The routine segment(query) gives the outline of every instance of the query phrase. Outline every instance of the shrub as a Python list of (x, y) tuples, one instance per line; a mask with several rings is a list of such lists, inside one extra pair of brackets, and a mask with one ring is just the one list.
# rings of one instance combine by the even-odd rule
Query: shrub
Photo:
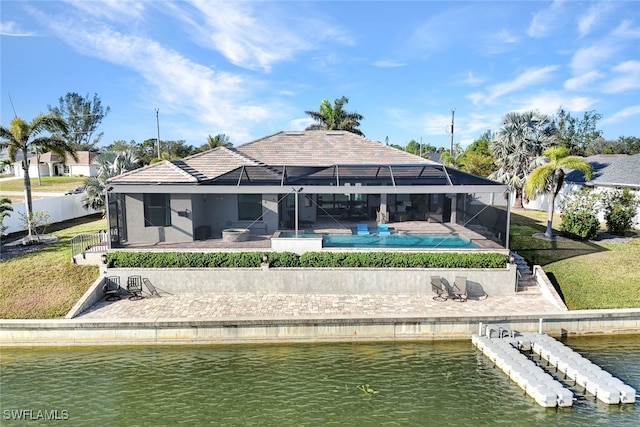
[(597, 215), (599, 204), (599, 200), (596, 194), (588, 188), (584, 187), (579, 191), (566, 195), (563, 199), (561, 205), (561, 219), (560, 229), (563, 234), (583, 240), (594, 239), (597, 235), (600, 224)]
[[(301, 256), (288, 252), (268, 252), (267, 256), (271, 267), (342, 268), (505, 268), (508, 259), (507, 255), (496, 253), (457, 253), (453, 252), (433, 253), (369, 252), (307, 252)], [(207, 253), (179, 252), (133, 252), (124, 251), (108, 253), (108, 265), (115, 268), (259, 268), (262, 260), (262, 252), (245, 252), (233, 253), (229, 252)]]
[(624, 235), (633, 227), (633, 219), (636, 214), (636, 210), (640, 203), (639, 199), (632, 194), (627, 187), (623, 190), (612, 190), (602, 193), (601, 199), (604, 211), (604, 218), (606, 222), (608, 232), (615, 235)]

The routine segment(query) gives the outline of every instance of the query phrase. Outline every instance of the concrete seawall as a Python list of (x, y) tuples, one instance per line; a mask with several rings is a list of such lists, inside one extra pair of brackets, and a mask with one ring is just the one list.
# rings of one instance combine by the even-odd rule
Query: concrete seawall
[(534, 314), (505, 316), (423, 317), (389, 317), (355, 318), (334, 316), (330, 318), (306, 318), (302, 317), (273, 319), (240, 318), (228, 319), (204, 319), (194, 320), (157, 318), (152, 320), (87, 320), (71, 319), (49, 320), (0, 320), (0, 346), (122, 345), (211, 344), (280, 342), (313, 342), (338, 341), (470, 339), (471, 335), (478, 332), (478, 324), (499, 324), (511, 329), (523, 332), (538, 332), (541, 317), (544, 332), (553, 336), (627, 333), (640, 335), (640, 309), (621, 309), (617, 310), (583, 310), (538, 316)]

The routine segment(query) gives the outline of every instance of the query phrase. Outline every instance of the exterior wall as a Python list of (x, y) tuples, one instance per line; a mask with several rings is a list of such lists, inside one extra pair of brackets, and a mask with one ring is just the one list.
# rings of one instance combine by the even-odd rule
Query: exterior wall
[[(68, 176), (97, 176), (98, 169), (98, 165), (69, 165), (69, 171)], [(61, 169), (64, 166), (60, 165)]]
[(263, 216), (261, 220), (267, 225), (266, 233), (271, 233), (275, 232), (278, 228), (279, 223), (278, 216), (278, 198), (276, 194), (264, 194), (262, 198), (262, 208)]
[[(23, 169), (22, 168), (21, 162), (15, 162), (14, 165), (14, 172), (15, 176), (20, 178), (24, 177)], [(36, 178), (38, 175), (38, 169), (36, 165), (34, 160), (29, 167), (29, 174), (31, 178)], [(44, 163), (40, 163), (39, 168), (41, 177), (50, 176), (49, 171), (48, 165)]]
[(205, 293), (229, 294), (234, 293), (299, 294), (431, 294), (430, 276), (438, 275), (452, 284), (457, 274), (467, 278), (469, 296), (496, 295), (514, 295), (516, 290), (516, 265), (509, 265), (502, 269), (472, 269), (460, 270), (426, 269), (380, 269), (358, 268), (351, 269), (329, 268), (312, 269), (308, 268), (280, 268), (180, 269), (109, 269), (107, 275), (118, 276), (123, 284), (129, 275), (141, 275), (149, 280), (159, 290), (173, 294)]
[[(193, 232), (191, 196), (187, 194), (171, 194), (170, 198), (171, 216), (171, 226), (165, 227), (145, 227), (144, 214), (143, 194), (131, 194), (126, 196), (127, 237), (129, 242), (143, 243), (144, 242), (152, 243), (169, 241), (174, 242), (184, 242), (193, 241)], [(186, 216), (179, 215), (178, 212), (189, 212)]]

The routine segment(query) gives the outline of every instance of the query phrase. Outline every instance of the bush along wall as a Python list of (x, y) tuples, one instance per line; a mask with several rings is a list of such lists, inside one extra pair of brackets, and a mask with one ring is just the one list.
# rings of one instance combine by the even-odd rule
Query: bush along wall
[(125, 252), (114, 252), (107, 255), (109, 268), (257, 268), (261, 266), (263, 254), (267, 257), (270, 267), (277, 268), (434, 268), (442, 269), (453, 268), (467, 268), (500, 269), (506, 267), (508, 256), (500, 253), (458, 253), (450, 252), (428, 253), (372, 252), (363, 253), (349, 252), (307, 252), (300, 256), (290, 252), (213, 252), (209, 253), (183, 252)]

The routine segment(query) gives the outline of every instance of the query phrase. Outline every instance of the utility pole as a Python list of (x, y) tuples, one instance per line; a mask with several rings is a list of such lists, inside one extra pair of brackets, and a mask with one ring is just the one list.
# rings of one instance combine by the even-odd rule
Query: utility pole
[(454, 119), (455, 109), (452, 110), (451, 129), (451, 140), (450, 145), (451, 143), (450, 151), (451, 157), (453, 160), (454, 156)]
[(160, 141), (159, 118), (159, 108), (156, 108), (155, 110), (156, 114), (157, 130), (157, 154), (159, 160), (161, 158)]

